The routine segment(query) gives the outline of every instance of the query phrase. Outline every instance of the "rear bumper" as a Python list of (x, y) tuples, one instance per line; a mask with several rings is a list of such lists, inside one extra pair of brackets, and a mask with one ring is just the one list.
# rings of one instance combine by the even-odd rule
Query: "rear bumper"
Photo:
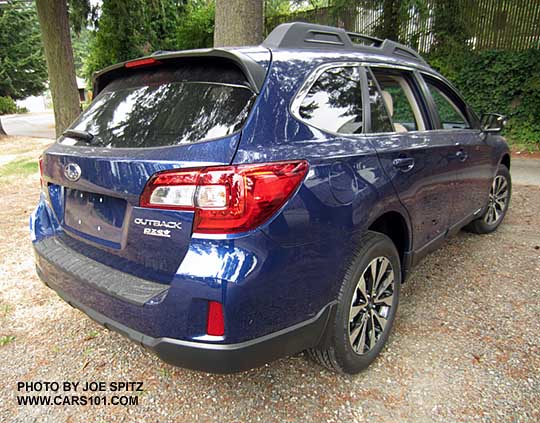
[(166, 294), (168, 290), (168, 285), (157, 283), (119, 271), (93, 260), (71, 249), (55, 237), (49, 237), (35, 243), (34, 248), (39, 258), (53, 264), (57, 270), (68, 276), (92, 287), (105, 294), (137, 306), (141, 306)]
[[(311, 244), (287, 247), (277, 244), (260, 230), (246, 236), (232, 239), (191, 239), (188, 250), (168, 283), (160, 282), (155, 273), (132, 268), (132, 262), (95, 248), (65, 233), (43, 198), (30, 220), (31, 235), (36, 256), (37, 273), (43, 281), (69, 303), (103, 325), (123, 334), (153, 351), (166, 362), (183, 367), (212, 372), (232, 372), (248, 369), (286, 355), (291, 355), (318, 344), (334, 307), (335, 296), (335, 255), (329, 254), (325, 245)], [(207, 315), (209, 300), (223, 303), (225, 322), (225, 336), (207, 336)]]
[(158, 338), (151, 337), (128, 327), (84, 305), (56, 286), (44, 276), (38, 267), (37, 272), (42, 281), (70, 305), (80, 310), (94, 320), (108, 329), (113, 330), (127, 337), (133, 341), (152, 351), (163, 361), (173, 365), (196, 370), (214, 373), (232, 373), (246, 370), (257, 367), (281, 357), (298, 353), (304, 349), (316, 346), (324, 333), (327, 323), (335, 311), (335, 302), (331, 303), (326, 306), (313, 318), (276, 332), (244, 342), (232, 344), (222, 344), (187, 341), (164, 337)]

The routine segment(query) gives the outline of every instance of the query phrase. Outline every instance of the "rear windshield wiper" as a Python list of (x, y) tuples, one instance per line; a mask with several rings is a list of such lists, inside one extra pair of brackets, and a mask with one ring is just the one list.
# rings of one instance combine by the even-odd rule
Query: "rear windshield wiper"
[(90, 144), (92, 144), (93, 138), (94, 140), (94, 135), (91, 133), (87, 131), (71, 129), (67, 129), (63, 134), (63, 136), (80, 140), (84, 141)]

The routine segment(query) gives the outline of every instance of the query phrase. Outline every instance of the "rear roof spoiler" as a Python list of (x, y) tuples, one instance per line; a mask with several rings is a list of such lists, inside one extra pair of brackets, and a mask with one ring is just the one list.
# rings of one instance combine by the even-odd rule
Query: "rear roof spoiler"
[(196, 50), (190, 50), (174, 52), (156, 52), (152, 55), (141, 58), (119, 63), (105, 68), (97, 72), (93, 76), (93, 90), (95, 96), (113, 79), (119, 74), (116, 71), (124, 70), (126, 63), (147, 58), (162, 61), (176, 60), (186, 58), (186, 59), (199, 58), (218, 58), (228, 60), (235, 63), (242, 71), (246, 77), (248, 83), (255, 93), (259, 94), (263, 85), (266, 75), (266, 69), (248, 56), (237, 51), (224, 49), (198, 49)]

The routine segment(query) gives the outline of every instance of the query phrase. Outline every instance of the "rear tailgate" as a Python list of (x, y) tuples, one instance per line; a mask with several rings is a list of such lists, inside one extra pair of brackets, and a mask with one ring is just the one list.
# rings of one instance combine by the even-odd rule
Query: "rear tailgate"
[(231, 163), (240, 138), (241, 129), (257, 98), (255, 91), (233, 62), (196, 60), (186, 63), (169, 62), (139, 69), (130, 69), (107, 82), (91, 105), (71, 127), (76, 130), (92, 134), (93, 140), (63, 137), (43, 155), (43, 174), (51, 207), (62, 228), (59, 236), (63, 243), (79, 253), (108, 266), (147, 279), (170, 282), (189, 246), (192, 230), (193, 212), (139, 208), (139, 199), (147, 181), (156, 172), (176, 168), (187, 168)]

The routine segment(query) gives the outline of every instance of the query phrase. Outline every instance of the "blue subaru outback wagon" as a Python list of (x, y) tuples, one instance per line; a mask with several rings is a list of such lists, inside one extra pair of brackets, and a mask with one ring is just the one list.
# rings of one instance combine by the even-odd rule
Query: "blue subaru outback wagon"
[(260, 46), (156, 53), (144, 58), (111, 66), (96, 74), (94, 84), (95, 99), (59, 140), (45, 151), (41, 159), (41, 197), (30, 223), (38, 275), (63, 299), (109, 329), (116, 330), (175, 365), (212, 372), (232, 372), (252, 368), (282, 356), (306, 350), (316, 361), (334, 370), (353, 375), (370, 364), (386, 343), (396, 314), (401, 284), (415, 265), (446, 238), (464, 227), (475, 233), (495, 231), (505, 216), (511, 195), (510, 155), (500, 131), (505, 118), (491, 113), (480, 120), (454, 88), (413, 50), (394, 42), (346, 32), (340, 29), (294, 22), (277, 27)]

